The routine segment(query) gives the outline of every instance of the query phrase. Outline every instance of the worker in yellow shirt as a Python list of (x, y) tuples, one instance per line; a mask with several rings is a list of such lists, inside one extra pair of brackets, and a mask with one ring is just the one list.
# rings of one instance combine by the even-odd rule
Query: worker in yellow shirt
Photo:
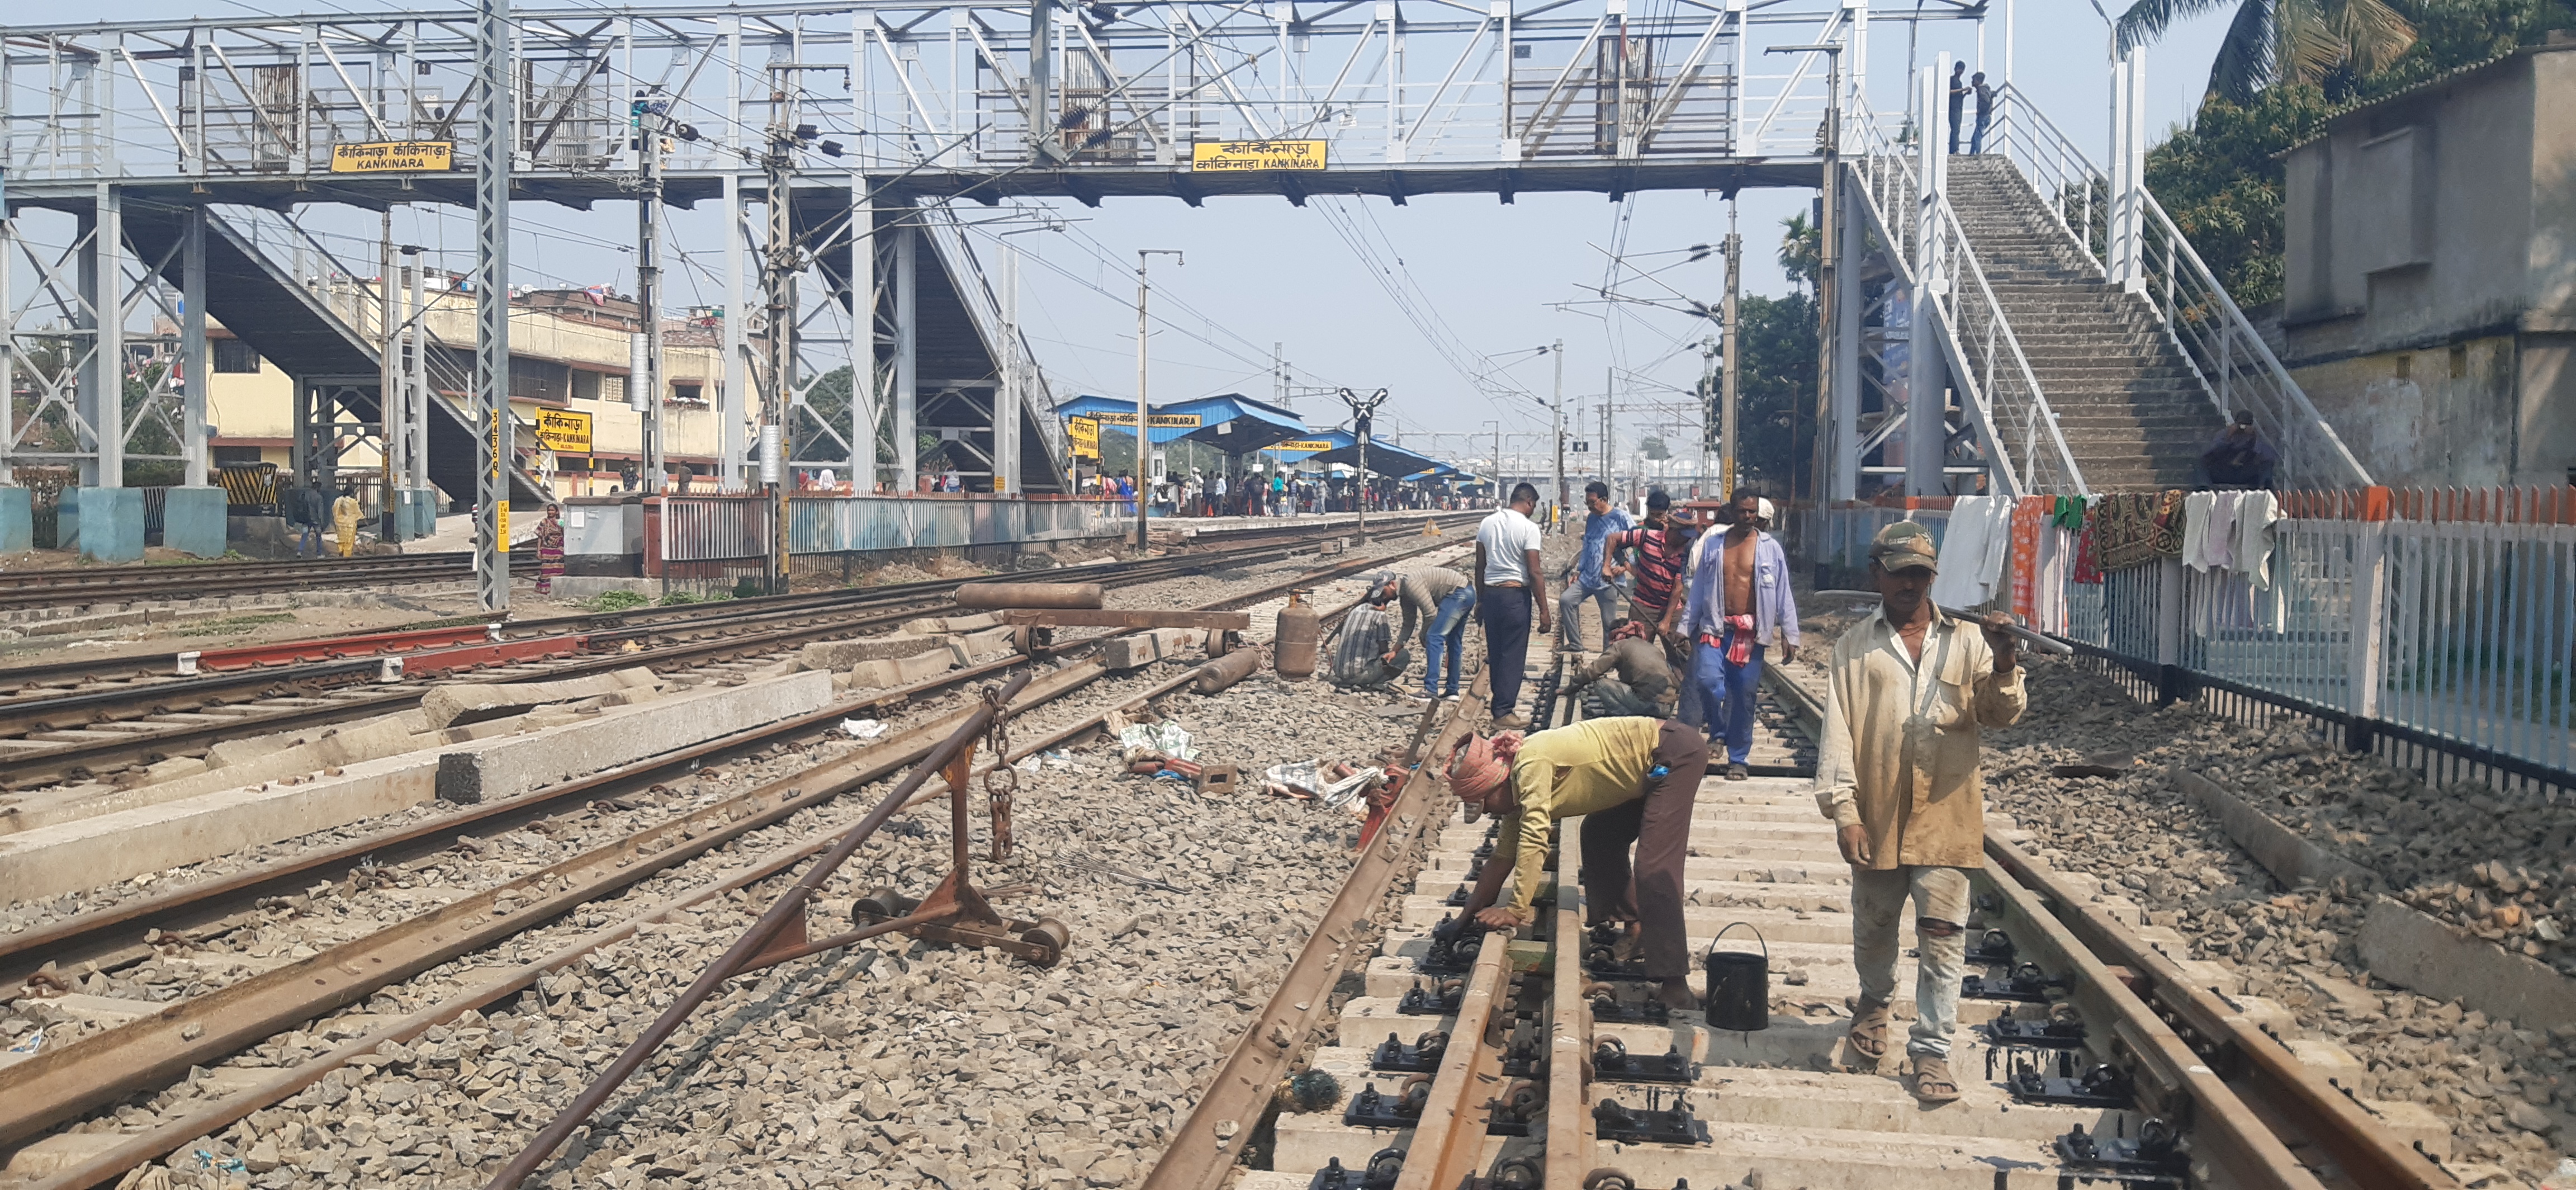
[[(1472, 739), (1454, 754), (1447, 769), (1452, 790), (1466, 803), (1507, 820), (1463, 912), (1492, 928), (1529, 924), (1553, 820), (1582, 815), (1581, 862), (1590, 923), (1629, 922), (1648, 976), (1659, 981), (1659, 997), (1673, 1010), (1699, 1007), (1686, 982), (1691, 958), (1683, 921), (1684, 873), (1695, 795), (1709, 755), (1705, 737), (1687, 723), (1646, 717), (1592, 719), (1525, 737), (1519, 731)], [(1498, 901), (1507, 877), (1513, 885), (1509, 898)], [(1629, 850), (1636, 847), (1633, 879)]]

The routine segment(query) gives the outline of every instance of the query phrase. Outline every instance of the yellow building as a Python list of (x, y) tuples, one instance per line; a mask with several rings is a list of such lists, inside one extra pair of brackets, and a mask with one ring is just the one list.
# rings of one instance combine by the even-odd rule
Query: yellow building
[[(631, 336), (641, 328), (639, 308), (630, 300), (597, 292), (556, 290), (519, 294), (512, 299), (510, 401), (521, 424), (572, 427), (588, 422), (588, 448), (547, 449), (538, 459), (558, 496), (610, 494), (640, 465), (640, 414), (626, 403)], [(210, 326), (208, 409), (214, 463), (289, 463), (296, 398), (293, 378), (225, 329)], [(665, 320), (662, 401), (665, 463), (708, 477), (716, 473), (720, 444), (715, 399), (722, 382), (720, 320), (710, 317)], [(474, 341), (474, 302), (451, 279), (432, 274), (425, 287), (428, 309), (422, 322), (435, 341), (461, 349)], [(320, 283), (317, 296), (352, 327), (373, 341), (382, 325), (373, 281), (336, 279)], [(345, 477), (356, 481), (381, 466), (381, 455), (372, 439), (345, 436), (339, 465)], [(461, 406), (469, 378), (433, 372), (430, 385)]]

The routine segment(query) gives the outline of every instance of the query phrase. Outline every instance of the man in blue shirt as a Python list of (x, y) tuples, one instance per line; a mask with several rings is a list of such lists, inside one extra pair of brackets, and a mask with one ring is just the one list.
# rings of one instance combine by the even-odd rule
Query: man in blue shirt
[[(1606, 648), (1608, 634), (1614, 623), (1619, 592), (1614, 580), (1625, 568), (1612, 563), (1609, 536), (1635, 527), (1626, 512), (1612, 507), (1608, 485), (1597, 480), (1585, 484), (1585, 501), (1590, 514), (1586, 522), (1582, 548), (1570, 580), (1560, 596), (1559, 611), (1565, 648), (1576, 651), (1584, 650), (1579, 621), (1580, 605), (1588, 598), (1597, 604)], [(1626, 556), (1623, 548), (1617, 555)]]

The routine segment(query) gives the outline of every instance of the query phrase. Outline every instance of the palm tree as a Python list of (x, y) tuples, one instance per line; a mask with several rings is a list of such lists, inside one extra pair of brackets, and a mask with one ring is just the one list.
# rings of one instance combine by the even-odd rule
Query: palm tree
[(2118, 32), (2123, 45), (2154, 41), (2173, 23), (2233, 2), (2238, 8), (2212, 67), (2208, 91), (2242, 103), (2264, 88), (2283, 82), (2315, 83), (2347, 64), (2364, 75), (2386, 67), (2413, 45), (2417, 34), (2412, 24), (2385, 0), (2135, 0), (2119, 19)]

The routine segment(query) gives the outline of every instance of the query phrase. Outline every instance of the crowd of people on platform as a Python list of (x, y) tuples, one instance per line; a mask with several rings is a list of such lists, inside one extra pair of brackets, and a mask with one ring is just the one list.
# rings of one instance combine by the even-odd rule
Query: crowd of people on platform
[[(1247, 472), (1239, 476), (1193, 468), (1188, 474), (1170, 473), (1152, 480), (1143, 491), (1151, 515), (1161, 517), (1288, 516), (1352, 511), (1360, 495), (1348, 478), (1337, 476), (1328, 479), (1280, 470)], [(1370, 512), (1453, 510), (1470, 507), (1468, 496), (1447, 489), (1380, 478), (1366, 488), (1367, 507)], [(1101, 473), (1082, 479), (1078, 489), (1084, 494), (1119, 502), (1124, 513), (1134, 514), (1138, 490), (1132, 473)]]

